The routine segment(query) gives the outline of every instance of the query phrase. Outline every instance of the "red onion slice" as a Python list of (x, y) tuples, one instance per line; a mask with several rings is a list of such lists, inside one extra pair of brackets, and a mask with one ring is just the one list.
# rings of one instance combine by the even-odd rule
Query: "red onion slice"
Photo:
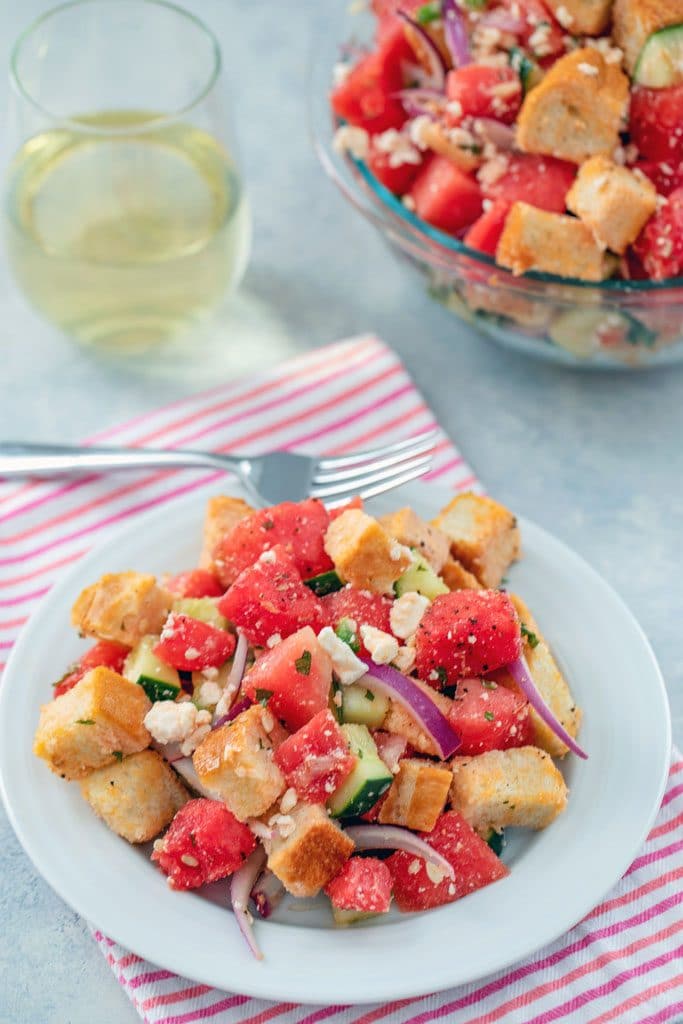
[(193, 790), (208, 799), (215, 800), (219, 799), (205, 788), (198, 776), (191, 757), (184, 757), (171, 763), (173, 768)]
[(514, 15), (508, 10), (504, 8), (498, 7), (484, 14), (477, 23), (477, 27), (486, 28), (493, 28), (505, 33), (517, 36), (521, 35), (525, 29), (525, 23), (521, 18)]
[(456, 68), (471, 63), (471, 56), (467, 28), (463, 15), (455, 0), (442, 0), (442, 16), (444, 23), (445, 40)]
[(430, 36), (421, 25), (402, 11), (398, 11), (397, 15), (413, 30), (417, 33), (424, 48), (423, 53), (429, 66), (423, 86), (443, 91), (446, 77), (446, 66), (438, 48)]
[(513, 127), (491, 118), (483, 118), (476, 118), (473, 125), (473, 130), (485, 143), (487, 142), (493, 145), (500, 150), (507, 151), (514, 149), (515, 139), (515, 131)]
[(246, 636), (238, 630), (237, 633), (237, 643), (233, 659), (233, 663), (226, 684), (226, 689), (237, 691), (241, 684), (244, 674), (249, 647), (249, 643)]
[(441, 758), (445, 760), (453, 754), (460, 745), (461, 740), (446, 718), (433, 701), (412, 679), (388, 665), (378, 665), (362, 658), (368, 672), (372, 677), (372, 689), (394, 700), (404, 708), (433, 741)]
[(244, 863), (241, 868), (232, 875), (230, 886), (230, 902), (239, 927), (251, 952), (257, 960), (263, 960), (263, 955), (254, 937), (253, 928), (253, 918), (248, 907), (250, 895), (255, 882), (265, 863), (266, 857), (264, 849), (259, 846)]
[(285, 889), (282, 883), (270, 869), (265, 869), (261, 874), (251, 891), (251, 898), (260, 917), (266, 919), (273, 913), (281, 901), (285, 893)]
[(554, 715), (541, 696), (532, 678), (525, 657), (521, 655), (507, 666), (507, 670), (525, 695), (534, 709), (542, 720), (569, 749), (582, 759), (588, 759), (588, 755), (568, 733)]
[(240, 714), (251, 706), (252, 702), (249, 698), (245, 697), (234, 704), (226, 714), (219, 717), (212, 724), (212, 731), (234, 720)]
[(443, 108), (446, 102), (445, 95), (433, 89), (424, 88), (403, 89), (392, 95), (400, 99), (407, 114), (411, 117), (425, 115), (433, 117), (438, 114), (439, 108)]
[(348, 827), (343, 831), (354, 841), (357, 850), (389, 849), (400, 850), (416, 855), (445, 873), (453, 881), (455, 877), (453, 866), (440, 853), (430, 846), (427, 842), (408, 830), (395, 826), (371, 825), (353, 826)]

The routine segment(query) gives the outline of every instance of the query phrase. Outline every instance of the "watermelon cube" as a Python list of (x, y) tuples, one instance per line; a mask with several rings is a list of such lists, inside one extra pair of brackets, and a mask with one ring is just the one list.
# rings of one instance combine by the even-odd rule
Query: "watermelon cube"
[(511, 205), (507, 200), (497, 200), (477, 219), (467, 232), (464, 238), (465, 244), (494, 258)]
[(236, 642), (234, 634), (197, 619), (181, 613), (172, 612), (166, 621), (159, 642), (153, 647), (153, 653), (168, 665), (183, 671), (200, 671), (207, 668), (216, 668), (222, 666), (234, 653)]
[(507, 594), (497, 590), (461, 590), (438, 596), (424, 614), (416, 632), (416, 665), (419, 677), (437, 689), (457, 683), (461, 679), (484, 675), (514, 661), (521, 652), (521, 637), (519, 620), (515, 609)]
[(351, 752), (346, 739), (330, 710), (326, 708), (320, 711), (305, 725), (283, 742), (276, 751), (274, 760), (284, 775), (288, 785), (293, 787), (304, 802), (324, 804), (346, 779), (355, 766), (357, 759)]
[(280, 642), (277, 646), (261, 655), (245, 677), (242, 688), (246, 697), (266, 704), (278, 719), (282, 721), (288, 729), (295, 732), (303, 727), (319, 712), (328, 707), (332, 681), (332, 663), (328, 653), (321, 647), (313, 630), (307, 626)]
[(451, 880), (436, 868), (415, 855), (401, 850), (396, 852), (385, 862), (392, 875), (394, 896), (399, 909), (405, 912), (423, 911), (453, 902), (507, 875), (509, 871), (487, 844), (457, 812), (446, 812), (440, 816), (432, 832), (420, 835), (426, 842), (445, 857), (454, 869), (455, 879)]
[(251, 830), (236, 818), (222, 802), (199, 798), (188, 801), (176, 814), (163, 839), (155, 843), (152, 858), (168, 877), (172, 889), (193, 889), (226, 877), (236, 871), (257, 846)]
[(447, 233), (458, 234), (473, 223), (481, 214), (483, 197), (477, 181), (443, 156), (435, 156), (426, 162), (408, 193), (412, 200), (417, 216)]
[(309, 624), (318, 632), (325, 623), (321, 602), (303, 582), (292, 557), (282, 546), (277, 545), (262, 554), (254, 564), (244, 569), (217, 605), (220, 613), (242, 630), (253, 645), (265, 646), (272, 636), (287, 637)]
[(389, 911), (391, 901), (392, 875), (385, 862), (373, 857), (353, 857), (347, 860), (339, 874), (325, 887), (325, 892), (335, 909), (345, 911), (353, 911), (364, 915), (385, 913)]
[(492, 680), (464, 679), (458, 683), (454, 700), (448, 712), (448, 720), (462, 740), (457, 755), (475, 755), (495, 749), (501, 750), (533, 744), (533, 732), (527, 699), (521, 694), (499, 685)]

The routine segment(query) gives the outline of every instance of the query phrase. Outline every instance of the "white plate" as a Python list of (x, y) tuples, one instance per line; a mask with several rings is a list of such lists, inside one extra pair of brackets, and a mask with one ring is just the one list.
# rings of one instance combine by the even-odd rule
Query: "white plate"
[[(38, 870), (67, 903), (111, 938), (162, 967), (217, 987), (264, 998), (315, 1003), (361, 1003), (421, 995), (477, 979), (530, 955), (581, 920), (620, 877), (639, 850), (651, 826), (664, 790), (670, 755), (670, 720), (664, 685), (649, 643), (626, 607), (605, 582), (576, 555), (531, 522), (521, 522), (525, 558), (510, 571), (510, 585), (529, 602), (555, 652), (586, 715), (580, 739), (591, 758), (585, 763), (571, 756), (563, 768), (571, 791), (567, 812), (545, 832), (516, 838), (505, 852), (511, 876), (452, 905), (421, 915), (397, 915), (371, 926), (335, 931), (325, 912), (292, 912), (287, 900), (278, 920), (256, 924), (265, 962), (252, 960), (224, 903), (225, 888), (218, 884), (207, 896), (171, 892), (146, 853), (117, 838), (89, 811), (75, 784), (67, 785), (30, 752), (40, 704), (50, 697), (50, 684), (83, 647), (69, 626), (69, 609), (78, 592), (102, 573), (132, 568), (157, 573), (180, 570), (195, 563), (206, 492), (134, 520), (76, 565), (49, 594), (22, 633), (9, 662), (0, 691), (0, 778), (5, 803), (16, 833)], [(432, 486), (414, 485), (374, 503), (381, 512), (406, 502), (427, 517), (452, 496)], [(416, 965), (415, 950), (426, 952)]]

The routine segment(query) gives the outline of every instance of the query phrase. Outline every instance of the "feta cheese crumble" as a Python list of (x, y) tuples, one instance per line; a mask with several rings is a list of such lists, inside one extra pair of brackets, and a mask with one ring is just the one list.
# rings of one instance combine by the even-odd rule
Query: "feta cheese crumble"
[(214, 707), (218, 704), (223, 692), (221, 687), (215, 682), (208, 681), (202, 684), (199, 689), (198, 698), (199, 703), (207, 707)]
[(333, 140), (333, 147), (335, 151), (342, 154), (347, 153), (357, 160), (364, 160), (367, 158), (369, 150), (369, 134), (363, 129), (358, 127), (347, 125), (339, 127), (336, 131)]
[(172, 701), (160, 701), (154, 703), (144, 719), (144, 724), (156, 742), (165, 745), (172, 743), (179, 743), (181, 752), (184, 756), (190, 756), (205, 736), (211, 731), (211, 714), (206, 710), (199, 711), (192, 702), (177, 703)]
[(409, 135), (399, 131), (394, 127), (374, 137), (374, 143), (377, 151), (384, 153), (388, 156), (388, 166), (395, 169), (406, 164), (419, 165), (422, 161), (422, 155), (413, 143)]
[(331, 627), (327, 626), (322, 629), (318, 635), (319, 642), (331, 659), (334, 672), (342, 685), (350, 685), (362, 677), (367, 671), (365, 664), (358, 658), (348, 644), (339, 638)]
[(390, 623), (393, 634), (400, 639), (407, 639), (414, 634), (426, 610), (431, 603), (428, 598), (416, 592), (412, 591), (404, 594), (393, 603), (390, 614)]
[(399, 645), (396, 638), (385, 632), (368, 625), (361, 625), (360, 630), (361, 637), (373, 661), (377, 664), (388, 664), (395, 660), (399, 650)]

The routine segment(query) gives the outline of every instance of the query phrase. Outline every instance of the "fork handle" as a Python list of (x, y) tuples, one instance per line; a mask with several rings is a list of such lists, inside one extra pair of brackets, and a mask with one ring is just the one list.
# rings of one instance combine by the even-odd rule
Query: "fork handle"
[(19, 478), (33, 475), (48, 477), (79, 474), (93, 471), (139, 469), (218, 466), (227, 471), (233, 471), (242, 479), (249, 473), (247, 460), (222, 455), (217, 459), (210, 453), (191, 451), (129, 448), (125, 447), (81, 447), (77, 446), (0, 442), (0, 476), (7, 478)]

